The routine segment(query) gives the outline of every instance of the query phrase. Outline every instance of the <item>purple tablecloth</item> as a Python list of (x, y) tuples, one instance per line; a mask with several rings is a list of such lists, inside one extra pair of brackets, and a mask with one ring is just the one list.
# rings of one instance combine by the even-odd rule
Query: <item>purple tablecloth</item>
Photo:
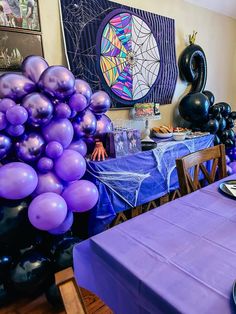
[[(236, 277), (236, 202), (218, 192), (219, 181), (207, 187), (157, 208), (95, 236), (75, 246), (74, 251), (74, 266), (76, 278), (79, 285), (92, 291), (102, 298), (105, 302), (116, 313), (124, 314), (153, 313), (222, 314), (233, 313), (231, 298), (232, 285)], [(236, 175), (226, 178), (229, 179), (236, 179)]]

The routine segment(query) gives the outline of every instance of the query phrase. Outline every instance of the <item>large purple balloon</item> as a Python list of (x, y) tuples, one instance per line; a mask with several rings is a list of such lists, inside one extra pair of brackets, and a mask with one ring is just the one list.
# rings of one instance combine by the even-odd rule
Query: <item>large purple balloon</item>
[(0, 160), (7, 156), (8, 152), (10, 151), (12, 143), (10, 138), (5, 135), (1, 134), (0, 135)]
[(75, 85), (76, 93), (82, 94), (82, 95), (86, 97), (87, 101), (90, 102), (90, 100), (92, 93), (91, 87), (89, 85), (86, 81), (80, 79), (76, 79), (75, 81)]
[(95, 206), (98, 200), (98, 192), (97, 188), (92, 182), (85, 180), (81, 180), (72, 183), (65, 189), (62, 195), (66, 202), (69, 210), (76, 212), (84, 212), (89, 210)]
[(42, 131), (43, 135), (47, 142), (56, 141), (60, 143), (64, 148), (68, 147), (72, 141), (74, 133), (73, 127), (71, 123), (68, 119), (61, 119), (57, 120), (52, 120), (48, 125), (44, 127)]
[(19, 106), (14, 106), (10, 108), (6, 111), (6, 117), (10, 124), (11, 123), (13, 125), (18, 125), (23, 124), (27, 121), (28, 117), (28, 113), (26, 109), (24, 107), (17, 105)]
[(47, 192), (52, 192), (57, 194), (61, 194), (63, 190), (63, 186), (61, 182), (54, 173), (50, 172), (49, 172), (45, 174), (39, 174), (38, 177), (38, 184), (34, 192), (34, 196), (35, 194), (36, 196)]
[(50, 230), (56, 228), (63, 223), (66, 217), (67, 213), (67, 206), (65, 200), (61, 196), (55, 193), (50, 192), (44, 193), (36, 197), (31, 203), (28, 210), (28, 216), (30, 221), (33, 226), (41, 230), (46, 230), (44, 231)]
[(102, 91), (98, 91), (93, 94), (90, 101), (90, 106), (89, 108), (96, 114), (103, 114), (109, 109), (111, 105), (111, 101), (109, 96), (106, 92)]
[(36, 173), (34, 169), (30, 166), (24, 163), (18, 162), (13, 162), (0, 167), (0, 197), (14, 200), (18, 199), (22, 199), (30, 195), (35, 189), (38, 183), (38, 178)]
[(44, 149), (44, 145), (45, 143), (43, 139), (39, 134), (35, 133), (31, 133), (29, 134), (24, 136), (21, 140), (16, 143), (16, 149), (17, 155), (19, 159), (28, 162), (34, 161), (38, 159), (39, 159)]
[(86, 164), (85, 160), (80, 153), (77, 152), (72, 150), (66, 149), (63, 153), (55, 162), (55, 171), (58, 177), (65, 181), (71, 182), (69, 181), (79, 180), (84, 174), (86, 170)]
[(36, 127), (43, 125), (49, 122), (52, 117), (53, 111), (53, 106), (51, 102), (47, 97), (42, 94), (38, 93), (35, 92), (26, 96), (23, 100), (22, 104), (24, 108), (28, 111), (29, 116), (28, 121), (28, 123)]
[(85, 142), (84, 141), (80, 139), (81, 140), (79, 140), (72, 142), (68, 148), (69, 149), (79, 152), (83, 157), (86, 155), (87, 151), (87, 146)]
[(81, 112), (87, 108), (89, 104), (86, 98), (86, 97), (81, 94), (75, 94), (70, 97), (69, 104), (70, 108), (76, 112)]
[(35, 83), (24, 76), (19, 74), (12, 73), (8, 73), (0, 76), (0, 98), (9, 98), (17, 102), (20, 101), (23, 97), (32, 92), (35, 90)]
[(22, 64), (22, 70), (23, 74), (34, 82), (37, 83), (41, 75), (48, 67), (49, 66), (47, 62), (41, 57), (32, 55), (25, 58)]
[(40, 78), (38, 85), (41, 90), (45, 93), (62, 101), (70, 97), (75, 91), (75, 79), (73, 74), (66, 68), (62, 66), (49, 66), (43, 73)]
[(6, 113), (6, 111), (10, 108), (14, 106), (16, 106), (16, 104), (12, 99), (8, 98), (3, 98), (5, 99), (0, 100), (0, 112)]
[(48, 231), (51, 234), (57, 235), (59, 234), (63, 234), (67, 232), (71, 227), (73, 223), (73, 212), (72, 212), (68, 210), (67, 216), (66, 217), (63, 223), (56, 228)]
[(101, 135), (105, 133), (109, 133), (112, 132), (112, 123), (109, 117), (105, 115), (103, 115), (97, 119), (97, 124), (96, 135)]
[(76, 137), (79, 138), (86, 136), (94, 135), (96, 131), (97, 123), (96, 117), (95, 116), (91, 111), (87, 109), (79, 115), (73, 123), (73, 125)]

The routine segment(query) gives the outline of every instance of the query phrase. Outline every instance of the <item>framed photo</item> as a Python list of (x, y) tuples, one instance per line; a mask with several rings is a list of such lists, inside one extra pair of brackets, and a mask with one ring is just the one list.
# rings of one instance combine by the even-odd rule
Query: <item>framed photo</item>
[(13, 70), (19, 70), (21, 64), (25, 57), (32, 55), (38, 55), (43, 57), (43, 53), (42, 38), (41, 34), (34, 32), (15, 31), (9, 30), (4, 29), (4, 30), (0, 29), (0, 70), (4, 71)]
[(13, 28), (17, 28), (21, 29), (39, 31), (41, 30), (40, 23), (39, 11), (38, 0), (0, 0), (0, 27), (3, 26)]

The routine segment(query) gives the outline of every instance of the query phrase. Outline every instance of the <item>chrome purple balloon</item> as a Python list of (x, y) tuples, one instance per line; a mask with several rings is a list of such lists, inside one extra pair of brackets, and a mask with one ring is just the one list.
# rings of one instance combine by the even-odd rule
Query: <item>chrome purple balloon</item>
[(81, 138), (85, 136), (89, 136), (95, 134), (97, 125), (97, 121), (95, 115), (88, 109), (78, 115), (73, 123), (75, 134), (77, 138)]
[(109, 133), (112, 132), (112, 123), (109, 117), (105, 115), (100, 116), (102, 117), (97, 118), (97, 124), (96, 135), (101, 135), (105, 133)]
[(47, 157), (44, 157), (40, 158), (37, 164), (37, 166), (38, 170), (42, 173), (46, 173), (51, 170), (52, 170), (54, 165), (53, 160)]
[(97, 91), (99, 92), (95, 92), (91, 97), (90, 103), (90, 107), (89, 108), (96, 114), (103, 114), (109, 109), (111, 105), (111, 101), (109, 96), (106, 92), (102, 91)]
[(23, 62), (21, 67), (22, 69), (23, 74), (28, 78), (32, 80), (33, 82), (37, 83), (41, 75), (49, 66), (45, 59), (39, 56), (32, 55), (27, 57), (26, 57)]
[(56, 105), (55, 112), (57, 118), (59, 119), (70, 118), (71, 116), (71, 108), (65, 103), (58, 103), (60, 104)]
[(81, 94), (75, 94), (71, 96), (69, 100), (69, 105), (71, 109), (77, 112), (81, 112), (87, 108), (89, 104), (86, 98), (86, 97)]
[(31, 162), (36, 160), (39, 159), (42, 154), (44, 150), (44, 145), (45, 143), (41, 135), (40, 135), (36, 133), (31, 133), (29, 134), (24, 136), (24, 138), (16, 143), (16, 152), (19, 159), (24, 161), (27, 162)]
[(70, 97), (75, 91), (75, 79), (73, 74), (66, 68), (62, 66), (50, 66), (42, 74), (38, 83), (40, 90), (49, 95), (62, 101)]
[(49, 230), (48, 232), (51, 234), (57, 235), (67, 233), (65, 232), (69, 231), (72, 226), (74, 218), (73, 220), (73, 214), (72, 212), (68, 210), (67, 216), (66, 217), (63, 223), (56, 228), (54, 229)]
[(53, 106), (51, 102), (47, 97), (40, 93), (35, 92), (26, 96), (23, 100), (22, 105), (28, 112), (29, 117), (28, 119), (28, 123), (36, 127), (41, 126), (49, 122), (52, 117), (53, 113)]
[(13, 125), (18, 125), (23, 124), (27, 121), (28, 117), (28, 113), (26, 109), (23, 107), (19, 105), (9, 108), (6, 112), (6, 117), (9, 123), (10, 123)]
[(42, 193), (51, 192), (58, 194), (61, 194), (63, 190), (63, 186), (61, 182), (57, 176), (53, 173), (52, 172), (48, 172), (45, 174), (38, 174), (38, 184), (34, 192), (35, 197), (36, 196), (42, 194)]
[(12, 99), (8, 98), (3, 98), (5, 99), (0, 100), (0, 112), (6, 113), (6, 111), (10, 108), (14, 106), (16, 106), (16, 104)]
[(86, 155), (87, 151), (87, 146), (85, 142), (84, 141), (80, 139), (81, 140), (79, 140), (72, 142), (68, 148), (69, 149), (79, 152), (83, 157)]
[(5, 129), (6, 128), (8, 123), (6, 117), (6, 115), (2, 112), (0, 112), (0, 131)]
[(87, 101), (90, 102), (91, 94), (92, 96), (92, 91), (90, 85), (85, 81), (80, 79), (76, 79), (75, 81), (75, 85), (76, 93), (82, 94), (82, 95), (86, 97)]
[(10, 138), (5, 135), (1, 134), (0, 135), (0, 160), (6, 157), (11, 148), (12, 143)]
[(63, 151), (63, 147), (59, 142), (53, 141), (51, 142), (49, 142), (46, 147), (45, 151), (47, 156), (50, 158), (54, 159), (58, 158), (62, 155)]
[(6, 128), (6, 132), (10, 135), (14, 137), (18, 137), (24, 134), (25, 130), (25, 127), (22, 125), (11, 125)]
[(30, 93), (34, 91), (36, 87), (34, 82), (22, 75), (13, 73), (8, 73), (1, 76), (0, 77), (0, 98), (9, 98), (17, 102), (19, 101), (25, 96)]

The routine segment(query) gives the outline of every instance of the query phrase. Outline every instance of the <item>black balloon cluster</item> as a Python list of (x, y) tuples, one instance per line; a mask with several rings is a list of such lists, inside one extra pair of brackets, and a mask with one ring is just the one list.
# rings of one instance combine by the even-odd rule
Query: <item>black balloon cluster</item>
[(191, 128), (195, 131), (204, 131), (209, 132), (215, 135), (214, 141), (215, 145), (223, 143), (229, 148), (235, 146), (235, 135), (233, 129), (234, 125), (234, 121), (236, 118), (236, 112), (231, 110), (230, 104), (223, 102), (215, 103), (215, 98), (212, 92), (204, 90), (206, 84), (207, 74), (207, 64), (206, 57), (202, 48), (194, 43), (196, 32), (190, 38), (190, 45), (184, 49), (179, 60), (179, 67), (181, 78), (192, 84), (191, 91), (185, 96), (181, 100), (179, 104), (179, 112), (183, 119), (191, 123)]

